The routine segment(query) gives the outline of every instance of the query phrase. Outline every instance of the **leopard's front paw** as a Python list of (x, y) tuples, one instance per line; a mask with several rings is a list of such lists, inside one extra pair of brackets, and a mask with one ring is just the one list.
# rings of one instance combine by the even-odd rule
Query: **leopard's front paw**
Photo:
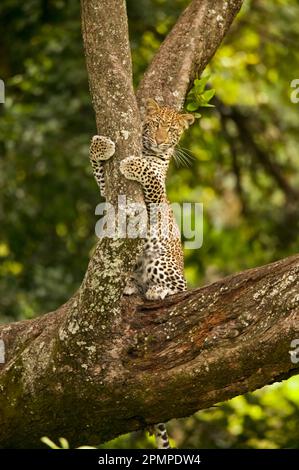
[(135, 157), (130, 156), (126, 158), (120, 162), (120, 172), (128, 179), (133, 180), (137, 180), (138, 182), (138, 159)]
[(92, 138), (90, 146), (90, 154), (91, 158), (102, 161), (106, 160), (110, 158), (114, 155), (115, 151), (115, 144), (110, 138), (103, 136), (96, 135), (92, 137)]

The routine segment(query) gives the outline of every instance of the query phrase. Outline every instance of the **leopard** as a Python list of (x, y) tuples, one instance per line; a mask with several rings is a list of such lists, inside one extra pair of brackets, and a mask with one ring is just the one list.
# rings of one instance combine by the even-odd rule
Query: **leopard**
[[(176, 146), (185, 130), (194, 123), (195, 117), (190, 113), (182, 113), (167, 106), (162, 106), (153, 99), (147, 99), (146, 112), (142, 125), (142, 152), (140, 156), (128, 156), (120, 162), (120, 171), (125, 178), (139, 182), (142, 186), (150, 227), (148, 235), (144, 241), (142, 253), (139, 257), (133, 272), (130, 277), (124, 291), (125, 296), (140, 293), (144, 294), (147, 300), (159, 300), (187, 289), (184, 273), (184, 256), (178, 227), (166, 193), (166, 178), (171, 159), (174, 155)], [(102, 196), (105, 196), (105, 185), (104, 162), (113, 156), (115, 149), (115, 144), (109, 137), (96, 135), (92, 139), (90, 147), (90, 159), (95, 179), (100, 189)], [(165, 424), (160, 423), (152, 427), (152, 432), (155, 436), (158, 448), (166, 449), (170, 447)]]
[[(155, 213), (155, 208), (161, 208), (153, 219), (154, 234), (146, 238), (141, 255), (137, 261), (134, 271), (127, 284), (124, 294), (131, 295), (141, 291), (148, 300), (158, 300), (187, 289), (184, 274), (184, 257), (178, 228), (166, 194), (166, 177), (170, 161), (182, 134), (194, 121), (194, 117), (191, 113), (186, 114), (178, 112), (172, 108), (159, 105), (154, 99), (149, 99), (147, 103), (147, 112), (143, 123), (142, 140), (143, 148), (141, 157), (129, 156), (120, 162), (120, 171), (126, 178), (141, 183), (143, 190), (145, 202), (149, 215)], [(90, 159), (96, 181), (100, 188), (101, 194), (105, 197), (104, 161), (109, 159), (115, 153), (115, 144), (109, 138), (102, 136), (93, 136), (90, 148)]]

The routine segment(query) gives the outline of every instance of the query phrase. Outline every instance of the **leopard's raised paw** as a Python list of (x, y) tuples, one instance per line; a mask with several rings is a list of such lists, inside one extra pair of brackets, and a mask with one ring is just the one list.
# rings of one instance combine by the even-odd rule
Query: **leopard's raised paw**
[(91, 158), (102, 161), (106, 160), (110, 158), (114, 155), (115, 151), (115, 143), (109, 138), (105, 136), (96, 135), (92, 137), (92, 138), (90, 146), (90, 154)]
[(137, 179), (136, 171), (135, 168), (137, 161), (138, 160), (134, 157), (128, 157), (126, 158), (120, 162), (120, 172), (128, 179), (133, 180)]

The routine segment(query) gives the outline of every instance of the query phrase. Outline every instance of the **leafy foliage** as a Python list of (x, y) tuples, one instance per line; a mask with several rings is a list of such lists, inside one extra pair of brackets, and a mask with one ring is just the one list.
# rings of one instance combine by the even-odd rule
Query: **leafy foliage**
[[(79, 2), (64, 0), (29, 0), (25, 2), (2, 0), (0, 10), (2, 25), (0, 75), (6, 86), (6, 104), (0, 106), (0, 221), (0, 307), (2, 321), (29, 318), (56, 308), (72, 295), (81, 282), (94, 243), (95, 207), (100, 198), (88, 161), (89, 138), (96, 130), (90, 99), (81, 38)], [(182, 143), (194, 156), (192, 169), (172, 167), (168, 178), (168, 192), (171, 200), (202, 202), (204, 206), (204, 242), (201, 250), (185, 250), (186, 274), (190, 286), (207, 283), (234, 272), (266, 263), (299, 251), (298, 212), (299, 163), (298, 158), (298, 106), (290, 101), (290, 82), (298, 77), (299, 61), (298, 2), (294, 0), (247, 0), (236, 22), (202, 78), (195, 82), (186, 101), (187, 110), (202, 113), (200, 121), (189, 130)], [(297, 377), (287, 382), (235, 399), (172, 425), (176, 445), (182, 447), (298, 447), (298, 400), (293, 396), (299, 385)], [(135, 86), (164, 38), (188, 2), (184, 0), (128, 0)], [(136, 447), (152, 445), (143, 434), (122, 437), (107, 446)]]
[[(209, 89), (205, 90), (207, 84), (210, 76), (206, 76), (200, 79), (195, 79), (193, 86), (189, 92), (187, 96), (187, 100), (186, 109), (189, 111), (193, 112), (197, 111), (200, 107), (214, 107), (214, 105), (210, 104), (210, 100), (214, 97), (216, 90), (214, 89)], [(202, 115), (197, 112), (193, 114), (196, 118), (200, 118)]]

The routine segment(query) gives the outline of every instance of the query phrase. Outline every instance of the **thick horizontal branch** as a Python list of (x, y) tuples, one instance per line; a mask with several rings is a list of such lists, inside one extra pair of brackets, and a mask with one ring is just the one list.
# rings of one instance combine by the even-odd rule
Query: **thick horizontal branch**
[[(143, 303), (139, 298), (123, 298), (121, 319), (111, 317), (110, 335), (107, 339), (98, 324), (98, 336), (86, 333), (77, 344), (77, 350), (70, 349), (61, 325), (71, 306), (66, 304), (63, 311), (46, 315), (36, 320), (2, 326), (1, 331), (4, 342), (8, 344), (7, 359), (0, 375), (1, 396), (0, 401), (0, 443), (2, 447), (38, 447), (41, 435), (47, 435), (55, 439), (63, 434), (74, 445), (85, 443), (97, 444), (125, 432), (139, 429), (163, 419), (185, 416), (237, 395), (250, 391), (299, 372), (299, 365), (291, 362), (289, 353), (291, 341), (299, 336), (299, 254), (278, 262), (231, 276), (208, 286), (172, 296), (163, 301)], [(76, 324), (71, 332), (76, 338)], [(20, 331), (24, 339), (20, 341)]]

